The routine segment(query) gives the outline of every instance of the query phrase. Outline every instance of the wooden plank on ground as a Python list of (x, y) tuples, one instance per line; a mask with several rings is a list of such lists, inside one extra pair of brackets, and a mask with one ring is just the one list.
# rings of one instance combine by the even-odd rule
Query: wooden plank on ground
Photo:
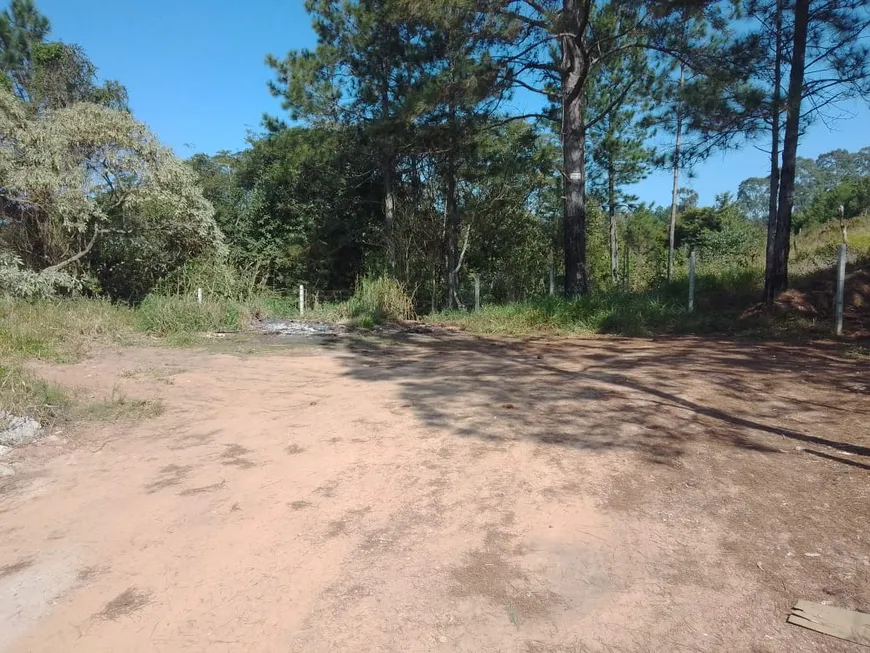
[(793, 608), (786, 622), (848, 641), (870, 647), (870, 614), (843, 609), (807, 601), (798, 601)]

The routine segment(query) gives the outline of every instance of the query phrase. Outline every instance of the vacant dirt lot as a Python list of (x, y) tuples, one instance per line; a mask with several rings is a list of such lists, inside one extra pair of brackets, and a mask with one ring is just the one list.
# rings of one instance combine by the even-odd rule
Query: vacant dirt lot
[(0, 481), (0, 651), (494, 651), (554, 652), (589, 651), (845, 651), (865, 649), (785, 624), (786, 613), (797, 598), (870, 611), (870, 379), (868, 363), (842, 358), (836, 350), (696, 339), (509, 342), (439, 332), (245, 354), (143, 348), (109, 353), (80, 364), (39, 368), (43, 375), (103, 397), (114, 391), (164, 402), (163, 415), (137, 423), (68, 430), (10, 455), (18, 474)]

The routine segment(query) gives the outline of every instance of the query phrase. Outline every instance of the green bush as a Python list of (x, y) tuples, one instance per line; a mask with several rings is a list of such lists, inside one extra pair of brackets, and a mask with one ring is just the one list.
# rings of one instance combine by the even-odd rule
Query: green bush
[(399, 321), (412, 318), (414, 314), (412, 300), (398, 282), (385, 276), (378, 277), (363, 277), (358, 281), (354, 294), (347, 303), (348, 316), (360, 326), (367, 327), (386, 321)]

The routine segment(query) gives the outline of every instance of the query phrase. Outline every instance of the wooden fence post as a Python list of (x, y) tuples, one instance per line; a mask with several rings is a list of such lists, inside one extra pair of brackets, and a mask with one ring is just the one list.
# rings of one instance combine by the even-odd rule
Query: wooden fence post
[(552, 298), (555, 294), (555, 265), (551, 262), (549, 273), (549, 294)]
[(842, 243), (839, 247), (839, 253), (837, 271), (837, 283), (835, 305), (835, 334), (838, 336), (842, 335), (843, 325), (844, 295), (845, 274), (847, 253), (847, 245)]
[(689, 289), (688, 308), (690, 313), (694, 311), (695, 280), (696, 254), (694, 250), (690, 251), (689, 269)]
[(304, 285), (300, 283), (299, 288), (299, 310), (300, 316), (304, 316), (304, 310), (305, 306), (304, 303), (305, 299), (304, 292)]
[(203, 293), (202, 288), (197, 288), (196, 296), (197, 300), (197, 302), (200, 306), (203, 302)]

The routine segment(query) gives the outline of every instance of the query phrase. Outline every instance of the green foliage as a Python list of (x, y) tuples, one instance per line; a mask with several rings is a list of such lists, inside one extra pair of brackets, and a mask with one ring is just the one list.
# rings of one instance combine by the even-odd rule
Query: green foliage
[(100, 85), (97, 81), (97, 69), (80, 46), (56, 42), (43, 42), (34, 46), (32, 54), (31, 77), (26, 99), (33, 110), (38, 111), (68, 107), (77, 102), (88, 102), (120, 110), (127, 111), (127, 89), (117, 81), (107, 81)]
[(573, 299), (551, 298), (531, 302), (486, 306), (479, 312), (462, 312), (442, 313), (432, 317), (433, 321), (459, 325), (473, 332), (515, 334), (604, 333), (627, 335), (643, 335), (679, 330), (690, 318), (683, 304), (661, 293), (642, 294), (594, 293), (587, 296)]
[(741, 316), (746, 308), (756, 302), (763, 281), (761, 269), (740, 270), (731, 268), (726, 270), (701, 271), (696, 278), (696, 312), (687, 311), (688, 279), (682, 278), (648, 291), (630, 293), (607, 291), (573, 299), (547, 298), (526, 302), (484, 306), (481, 311), (468, 312), (462, 311), (440, 313), (429, 318), (434, 322), (452, 324), (474, 332), (522, 335), (589, 334), (614, 334), (628, 336), (643, 336), (667, 333), (735, 332), (740, 333), (771, 333), (770, 326), (766, 321), (748, 320)]
[(705, 207), (686, 210), (679, 216), (676, 235), (676, 245), (690, 250), (695, 249), (703, 257), (710, 260), (727, 261), (736, 266), (745, 266), (753, 262), (757, 255), (762, 236), (758, 228), (744, 218), (741, 214), (736, 204), (731, 201), (730, 196), (724, 195), (719, 197), (716, 207)]
[(180, 296), (148, 295), (137, 308), (136, 317), (140, 330), (162, 336), (182, 334), (192, 334), (219, 331), (233, 331), (247, 326), (250, 318), (247, 308), (239, 302), (218, 298), (207, 298), (199, 305), (195, 297)]
[(131, 342), (135, 330), (134, 313), (130, 308), (114, 304), (104, 300), (79, 298), (75, 299), (23, 301), (0, 297), (0, 361), (14, 361), (32, 358), (57, 362), (76, 362), (93, 347), (103, 348)]
[(650, 206), (642, 205), (624, 217), (620, 227), (623, 245), (622, 258), (620, 262), (621, 278), (623, 287), (629, 290), (636, 290), (648, 288), (666, 275), (668, 235), (667, 230), (667, 216), (657, 214)]
[(743, 180), (739, 185), (737, 196), (737, 205), (743, 215), (748, 219), (754, 221), (766, 221), (769, 214), (769, 196), (770, 190), (769, 177), (754, 177)]
[(0, 207), (5, 225), (0, 244), (17, 255), (27, 267), (45, 274), (65, 268), (85, 272), (89, 267), (111, 296), (139, 300), (156, 280), (189, 258), (209, 254), (220, 257), (226, 253), (223, 236), (213, 219), (213, 210), (194, 183), (191, 171), (128, 113), (84, 102), (29, 118), (20, 101), (0, 89), (0, 130), (6, 136), (0, 143)]
[(176, 269), (160, 281), (154, 289), (154, 293), (160, 295), (194, 297), (198, 289), (202, 289), (204, 297), (241, 302), (246, 302), (263, 294), (264, 290), (256, 267), (248, 268), (238, 265), (233, 265), (222, 259), (206, 258), (191, 261)]
[[(839, 222), (834, 220), (819, 224), (811, 224), (793, 239), (791, 267), (796, 274), (810, 274), (823, 269), (833, 269), (838, 259), (838, 252), (842, 239)], [(848, 251), (851, 260), (870, 260), (870, 215), (865, 215), (846, 221), (848, 236)]]
[(8, 82), (5, 88), (20, 95), (25, 94), (32, 75), (31, 59), (34, 48), (41, 42), (50, 30), (49, 20), (36, 9), (33, 0), (12, 0), (9, 7), (0, 14), (0, 69), (6, 74), (2, 75)]
[(275, 289), (285, 289), (301, 282), (312, 288), (347, 288), (362, 271), (366, 256), (377, 244), (379, 195), (375, 192), (370, 175), (370, 159), (352, 130), (317, 128), (292, 128), (254, 141), (251, 148), (238, 156), (222, 154), (210, 159), (199, 154), (191, 162), (208, 197), (215, 205), (217, 218), (229, 241), (231, 258), (244, 268), (256, 270), (258, 276)]
[(43, 381), (17, 364), (0, 364), (0, 411), (19, 417), (24, 416), (31, 417), (44, 426), (50, 426), (65, 414), (71, 403), (71, 399), (67, 393), (57, 385)]
[(818, 224), (829, 221), (839, 221), (839, 207), (843, 207), (844, 218), (848, 220), (870, 212), (870, 176), (848, 178), (833, 187), (820, 191), (811, 201), (801, 215), (800, 227), (804, 227), (809, 224)]
[(90, 102), (122, 110), (127, 110), (127, 91), (118, 81), (108, 81), (101, 84), (97, 81), (97, 69), (80, 46), (45, 40), (50, 31), (49, 19), (39, 13), (31, 0), (12, 0), (10, 7), (0, 14), (0, 79), (4, 82), (0, 85), (24, 102), (30, 114), (69, 106), (77, 102)]
[(360, 326), (369, 326), (383, 322), (400, 321), (410, 319), (414, 314), (412, 301), (400, 284), (394, 280), (381, 275), (381, 277), (363, 277), (358, 281), (354, 294), (347, 303), (348, 316)]
[(59, 295), (68, 295), (80, 290), (82, 286), (81, 280), (74, 277), (62, 271), (51, 271), (38, 273), (23, 267), (21, 259), (12, 253), (0, 250), (0, 296), (30, 299), (43, 299)]

